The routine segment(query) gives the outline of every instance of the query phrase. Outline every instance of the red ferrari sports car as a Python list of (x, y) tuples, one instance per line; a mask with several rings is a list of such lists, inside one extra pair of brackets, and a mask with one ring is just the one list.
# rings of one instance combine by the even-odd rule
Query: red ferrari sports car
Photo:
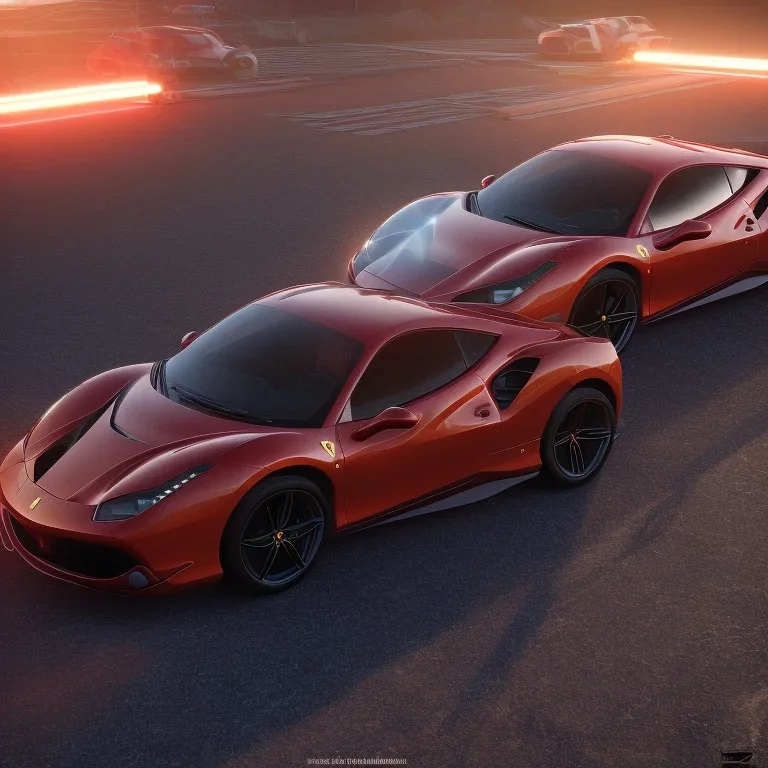
[(308, 571), (327, 535), (484, 499), (544, 470), (553, 481), (569, 487), (595, 476), (609, 455), (621, 406), (621, 367), (611, 343), (584, 336), (563, 325), (547, 324), (462, 305), (438, 305), (332, 283), (289, 288), (247, 305), (200, 335), (186, 334), (179, 353), (164, 361), (118, 368), (87, 380), (52, 406), (0, 464), (0, 501), (4, 544), (42, 573), (85, 586), (123, 593), (158, 592), (228, 576), (257, 592), (273, 592), (294, 584)]
[(768, 156), (662, 137), (604, 136), (573, 141), (541, 153), (498, 178), (485, 177), (480, 191), (434, 194), (407, 205), (377, 229), (348, 265), (349, 280), (363, 287), (420, 296), (431, 301), (490, 305), (535, 319), (565, 322), (588, 334), (609, 338), (619, 351), (625, 347), (638, 323), (651, 321), (768, 283)]

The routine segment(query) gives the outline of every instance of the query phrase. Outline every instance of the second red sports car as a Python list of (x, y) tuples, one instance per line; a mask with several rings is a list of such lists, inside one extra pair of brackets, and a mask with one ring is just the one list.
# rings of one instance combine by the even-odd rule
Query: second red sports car
[(443, 306), (337, 284), (323, 284), (284, 290), (242, 308), (196, 338), (185, 336), (182, 350), (169, 360), (114, 369), (84, 382), (49, 409), (0, 465), (0, 539), (33, 567), (51, 576), (85, 586), (124, 593), (167, 590), (228, 576), (257, 591), (272, 592), (294, 584), (308, 571), (327, 535), (487, 498), (543, 470), (563, 487), (580, 484), (598, 473), (610, 451), (621, 406), (621, 367), (612, 344), (561, 327), (462, 306)]
[(444, 302), (497, 305), (498, 309), (540, 319), (567, 323), (588, 334), (609, 338), (619, 351), (625, 347), (638, 323), (650, 321), (768, 283), (768, 158), (736, 149), (721, 148), (668, 137), (603, 136), (572, 141), (539, 154), (499, 178), (485, 177), (480, 191), (434, 194), (408, 205), (379, 227), (349, 263), (349, 278), (359, 286), (398, 292)]

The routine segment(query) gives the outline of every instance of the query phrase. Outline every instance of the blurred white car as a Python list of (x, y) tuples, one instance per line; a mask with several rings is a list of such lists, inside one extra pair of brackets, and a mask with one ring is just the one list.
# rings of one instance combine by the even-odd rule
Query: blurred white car
[(653, 32), (645, 33), (634, 31), (624, 17), (612, 17), (608, 18), (593, 19), (578, 23), (562, 24), (557, 28), (543, 32), (538, 39), (538, 51), (543, 58), (595, 58), (603, 60), (618, 60), (629, 58), (633, 51), (641, 49), (667, 49), (671, 44), (670, 38), (657, 35)]
[(636, 49), (660, 49), (669, 48), (672, 39), (658, 34), (648, 20), (643, 17), (624, 17), (607, 17), (589, 20), (591, 23), (608, 25), (616, 37), (622, 42), (631, 46)]

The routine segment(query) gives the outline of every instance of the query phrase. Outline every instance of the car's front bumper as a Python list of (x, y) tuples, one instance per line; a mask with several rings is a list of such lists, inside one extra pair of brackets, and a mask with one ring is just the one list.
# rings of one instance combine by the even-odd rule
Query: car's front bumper
[(97, 523), (92, 519), (95, 508), (60, 499), (48, 493), (30, 479), (23, 462), (6, 468), (0, 475), (0, 537), (5, 548), (16, 552), (26, 563), (45, 575), (92, 589), (121, 594), (172, 592), (184, 587), (221, 578), (217, 546), (205, 545), (205, 532), (186, 546), (178, 547), (179, 530), (166, 532), (160, 538), (138, 520), (119, 523)]

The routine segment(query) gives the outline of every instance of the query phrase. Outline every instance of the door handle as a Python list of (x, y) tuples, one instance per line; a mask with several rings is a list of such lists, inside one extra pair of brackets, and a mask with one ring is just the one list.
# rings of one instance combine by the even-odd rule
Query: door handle
[(486, 404), (475, 408), (474, 415), (479, 418), (486, 418), (491, 415), (490, 404)]

